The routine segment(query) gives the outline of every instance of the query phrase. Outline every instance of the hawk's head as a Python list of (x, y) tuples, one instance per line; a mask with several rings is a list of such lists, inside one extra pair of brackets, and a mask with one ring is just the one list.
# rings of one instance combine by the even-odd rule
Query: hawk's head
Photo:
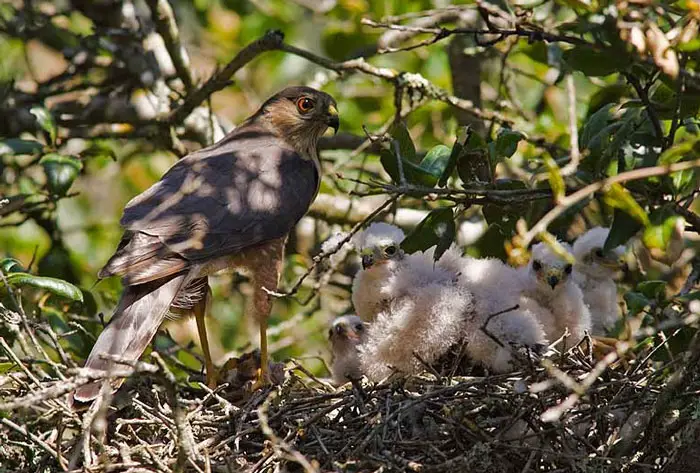
[[(538, 243), (532, 247), (532, 257), (529, 264), (529, 270), (534, 277), (540, 290), (549, 291), (555, 291), (564, 285), (569, 278), (573, 269), (572, 264), (563, 257), (557, 254), (545, 243)], [(559, 242), (569, 251), (571, 250), (568, 244)]]
[(361, 257), (363, 270), (368, 270), (378, 267), (382, 267), (387, 271), (391, 271), (394, 265), (404, 257), (404, 253), (400, 246), (401, 242), (404, 238), (404, 234), (402, 230), (392, 225), (381, 222), (376, 222), (354, 236), (352, 242)]
[(609, 233), (609, 229), (601, 227), (594, 227), (583, 234), (573, 243), (573, 254), (576, 260), (575, 267), (576, 271), (584, 274), (590, 277), (600, 279), (613, 277), (620, 271), (624, 271), (627, 266), (624, 257), (626, 250), (625, 246), (619, 246), (608, 251), (604, 251), (604, 245)]
[(284, 88), (265, 102), (256, 116), (262, 114), (273, 127), (279, 136), (285, 139), (298, 150), (304, 152), (316, 149), (317, 142), (321, 135), (330, 127), (337, 131), (339, 127), (339, 116), (335, 100), (328, 94), (309, 87), (298, 86)]
[(364, 341), (365, 337), (365, 327), (363, 322), (358, 316), (352, 315), (340, 316), (334, 320), (330, 329), (329, 330), (329, 339), (334, 348), (347, 345), (358, 345)]

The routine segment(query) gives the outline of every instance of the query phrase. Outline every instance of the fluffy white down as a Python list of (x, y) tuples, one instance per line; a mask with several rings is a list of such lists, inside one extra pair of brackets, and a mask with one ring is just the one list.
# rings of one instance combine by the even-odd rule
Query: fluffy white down
[[(518, 275), (521, 282), (522, 292), (519, 302), (522, 308), (535, 316), (543, 327), (550, 342), (554, 342), (562, 336), (567, 328), (571, 334), (564, 349), (570, 348), (579, 343), (587, 332), (591, 333), (591, 315), (584, 301), (582, 292), (573, 279), (561, 271), (567, 264), (565, 260), (551, 250), (549, 246), (543, 243), (539, 243), (532, 248), (532, 257), (528, 266), (517, 269)], [(553, 269), (559, 270), (562, 279), (556, 287), (552, 288), (543, 280), (538, 279), (532, 265), (534, 261), (540, 261), (543, 273)], [(570, 249), (569, 244), (561, 243), (565, 248)]]
[[(367, 269), (360, 269), (354, 277), (352, 289), (352, 301), (356, 314), (364, 321), (373, 321), (379, 312), (386, 308), (391, 294), (377, 289), (382, 287), (402, 263), (400, 259), (385, 260), (382, 264), (377, 264)], [(376, 222), (354, 235), (351, 241), (356, 250), (361, 253), (365, 250), (373, 250), (382, 246), (392, 244), (399, 245), (404, 237), (403, 231), (398, 227), (381, 222)]]
[[(465, 314), (473, 311), (473, 300), (470, 293), (462, 286), (450, 283), (433, 282), (414, 289), (393, 300), (387, 309), (379, 314), (375, 322), (369, 327), (366, 342), (359, 347), (361, 365), (364, 373), (372, 380), (379, 381), (387, 377), (394, 369), (405, 374), (412, 374), (420, 372), (426, 369), (413, 353), (429, 364), (434, 362), (462, 339)], [(399, 285), (410, 278), (400, 278)]]
[[(360, 339), (356, 340), (351, 339), (346, 336), (339, 336), (332, 333), (330, 340), (332, 357), (331, 368), (332, 377), (335, 384), (343, 384), (347, 382), (351, 379), (358, 379), (362, 377), (363, 373), (360, 364), (358, 346), (366, 341), (368, 333), (364, 330), (358, 333)], [(332, 330), (336, 325), (341, 324), (347, 327), (352, 327), (357, 324), (362, 324), (361, 319), (353, 314), (336, 318), (332, 325)]]
[[(544, 329), (535, 314), (523, 307), (491, 318), (486, 328), (489, 333), (500, 341), (504, 346), (497, 344), (482, 328), (491, 314), (500, 312), (519, 304), (523, 288), (518, 270), (494, 258), (476, 258), (461, 255), (461, 251), (454, 244), (441, 257), (437, 265), (458, 275), (460, 284), (472, 294), (474, 299), (474, 310), (465, 318), (463, 331), (468, 356), (497, 372), (513, 371), (513, 345), (534, 348), (548, 343)], [(432, 249), (426, 253), (432, 259), (433, 253)]]
[(405, 235), (401, 229), (393, 225), (382, 222), (374, 222), (365, 229), (357, 233), (352, 237), (351, 241), (354, 247), (360, 252), (364, 249), (376, 247), (388, 243), (399, 243), (404, 239)]
[[(573, 253), (576, 260), (573, 273), (574, 280), (582, 291), (585, 303), (588, 307), (591, 315), (593, 335), (605, 335), (607, 331), (614, 327), (620, 316), (617, 294), (617, 287), (614, 279), (615, 271), (597, 263), (591, 253), (597, 249), (602, 248), (609, 234), (609, 228), (594, 227), (580, 236), (573, 244)], [(620, 246), (610, 251), (615, 258), (624, 255), (625, 246)]]

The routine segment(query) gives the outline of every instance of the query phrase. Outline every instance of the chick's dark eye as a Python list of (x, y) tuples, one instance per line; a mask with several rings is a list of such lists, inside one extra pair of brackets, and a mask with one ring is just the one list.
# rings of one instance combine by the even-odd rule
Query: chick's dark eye
[(599, 248), (594, 251), (595, 256), (602, 258), (604, 255), (603, 250)]
[(392, 256), (396, 254), (397, 250), (396, 246), (390, 245), (392, 246), (388, 246), (385, 250), (385, 254), (388, 256)]
[(297, 103), (297, 107), (300, 112), (305, 113), (306, 113), (312, 110), (314, 106), (314, 101), (307, 97), (303, 97), (298, 99)]
[(355, 330), (358, 332), (362, 332), (364, 330), (364, 326), (362, 324), (358, 324), (355, 326)]
[(570, 264), (565, 267), (565, 273), (567, 274), (571, 274), (572, 270), (572, 265)]
[(532, 268), (536, 271), (537, 271), (541, 270), (542, 266), (540, 262), (536, 260), (534, 260), (532, 264)]

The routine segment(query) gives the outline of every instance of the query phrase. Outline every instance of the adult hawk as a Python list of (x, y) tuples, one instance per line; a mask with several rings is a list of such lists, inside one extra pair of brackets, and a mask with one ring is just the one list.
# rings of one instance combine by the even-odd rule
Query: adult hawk
[[(88, 368), (107, 369), (111, 362), (102, 358), (103, 354), (115, 355), (125, 360), (137, 360), (150, 342), (169, 311), (194, 313), (206, 362), (207, 383), (214, 387), (217, 379), (206, 336), (204, 321), (209, 291), (208, 276), (225, 268), (238, 268), (250, 276), (254, 290), (248, 309), (260, 324), (261, 348), (261, 379), (265, 380), (267, 365), (266, 327), (271, 307), (270, 297), (266, 290), (276, 290), (283, 261), (284, 245), (289, 232), (309, 208), (319, 188), (320, 168), (317, 146), (318, 139), (330, 126), (337, 132), (339, 121), (335, 100), (327, 94), (308, 87), (288, 87), (267, 100), (259, 110), (219, 142), (182, 158), (170, 168), (160, 180), (128, 203), (120, 222), (125, 231), (115, 253), (100, 272), (98, 277), (121, 276), (125, 287), (112, 318), (97, 340), (85, 364)], [(98, 395), (101, 384), (96, 382), (77, 388), (73, 399), (87, 403)], [(115, 389), (121, 381), (112, 384)]]

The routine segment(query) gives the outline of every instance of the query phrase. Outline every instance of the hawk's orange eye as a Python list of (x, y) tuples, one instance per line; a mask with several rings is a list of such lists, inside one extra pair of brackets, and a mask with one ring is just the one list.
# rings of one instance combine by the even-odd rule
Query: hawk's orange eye
[(299, 99), (298, 98), (297, 104), (298, 110), (303, 113), (306, 113), (312, 110), (314, 106), (314, 102), (309, 98), (307, 97), (303, 97)]

